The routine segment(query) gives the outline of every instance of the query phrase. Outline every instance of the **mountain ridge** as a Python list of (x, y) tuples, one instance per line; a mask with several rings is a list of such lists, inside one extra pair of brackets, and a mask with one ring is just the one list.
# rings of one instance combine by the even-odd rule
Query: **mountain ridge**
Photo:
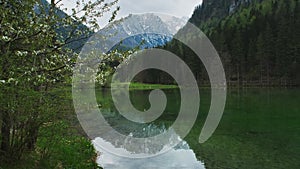
[[(108, 36), (111, 40), (117, 42), (121, 42), (117, 45), (122, 48), (120, 49), (126, 50), (138, 47), (142, 49), (147, 48), (151, 48), (164, 45), (171, 40), (173, 36), (179, 29), (183, 27), (186, 21), (172, 16), (153, 14), (155, 13), (145, 13), (147, 14), (142, 14), (134, 15), (136, 14), (131, 14), (126, 17), (122, 18), (111, 23), (105, 27), (99, 33)], [(122, 39), (119, 37), (125, 37), (123, 36), (129, 37), (126, 39)]]

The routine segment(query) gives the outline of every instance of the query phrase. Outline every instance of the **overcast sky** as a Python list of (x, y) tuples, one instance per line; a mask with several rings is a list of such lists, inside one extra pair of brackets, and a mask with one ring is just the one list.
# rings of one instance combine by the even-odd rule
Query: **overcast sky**
[[(121, 8), (118, 14), (117, 18), (125, 17), (126, 16), (132, 13), (132, 14), (139, 13), (147, 13), (151, 12), (158, 13), (162, 13), (171, 15), (179, 17), (190, 17), (192, 14), (196, 6), (202, 3), (202, 0), (119, 0), (118, 4)], [(62, 0), (65, 5), (64, 7), (71, 8), (76, 5), (75, 4), (76, 0)], [(99, 20), (101, 26), (105, 26), (106, 25), (109, 18), (108, 14), (106, 16)]]

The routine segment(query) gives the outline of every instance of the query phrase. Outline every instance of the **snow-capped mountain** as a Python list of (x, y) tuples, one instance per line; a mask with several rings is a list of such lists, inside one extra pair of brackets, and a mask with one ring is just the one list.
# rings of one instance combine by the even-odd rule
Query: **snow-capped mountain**
[[(125, 50), (137, 47), (142, 48), (150, 48), (154, 47), (161, 46), (170, 41), (175, 33), (186, 24), (187, 20), (165, 15), (159, 14), (147, 13), (149, 14), (131, 14), (126, 17), (116, 21), (110, 24), (100, 31), (100, 33), (109, 37), (109, 39), (119, 43), (114, 47), (120, 49), (125, 49)], [(121, 39), (120, 37), (129, 37), (125, 39)]]

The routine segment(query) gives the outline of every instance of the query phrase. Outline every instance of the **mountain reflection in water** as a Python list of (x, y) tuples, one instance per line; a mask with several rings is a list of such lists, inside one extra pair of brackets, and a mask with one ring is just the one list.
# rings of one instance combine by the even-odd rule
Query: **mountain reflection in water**
[[(93, 140), (93, 142), (95, 148), (99, 154), (97, 161), (98, 164), (105, 169), (134, 169), (138, 168), (147, 169), (205, 169), (203, 162), (198, 161), (193, 151), (189, 146), (186, 141), (182, 140), (179, 144), (170, 150), (162, 154), (153, 157), (145, 158), (130, 158), (118, 156), (107, 151), (113, 148), (114, 152), (118, 152), (118, 154), (126, 154), (130, 153), (127, 149), (119, 146), (116, 147), (112, 141), (113, 140), (107, 141), (99, 137)], [(150, 126), (151, 130), (158, 129), (153, 126)], [(99, 145), (104, 146), (106, 150), (102, 149)]]

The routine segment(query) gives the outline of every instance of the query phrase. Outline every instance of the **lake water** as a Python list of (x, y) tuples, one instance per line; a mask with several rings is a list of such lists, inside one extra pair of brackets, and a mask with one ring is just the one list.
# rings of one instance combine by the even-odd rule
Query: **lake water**
[[(272, 169), (277, 168), (300, 168), (300, 89), (240, 89), (228, 90), (225, 110), (221, 121), (217, 129), (209, 140), (202, 144), (198, 143), (199, 135), (206, 118), (210, 103), (210, 90), (206, 89), (200, 89), (200, 93), (201, 99), (198, 117), (194, 126), (187, 137), (183, 138), (180, 144), (163, 154), (155, 157), (144, 159), (133, 159), (121, 157), (111, 154), (95, 144), (100, 142), (108, 147), (117, 145), (116, 142), (99, 138), (93, 140), (96, 148), (101, 154), (98, 159), (98, 163), (106, 169), (157, 168), (168, 168), (211, 169), (222, 168), (239, 169), (268, 168)], [(153, 123), (138, 125), (126, 119), (119, 114), (114, 105), (110, 94), (110, 90), (100, 89), (96, 91), (98, 103), (101, 105), (101, 110), (106, 120), (114, 129), (123, 134), (128, 136), (132, 135), (141, 137), (158, 134), (168, 129), (173, 123), (177, 117), (180, 106), (180, 92), (176, 89), (168, 89), (164, 90), (168, 100), (166, 108), (163, 114), (156, 120)], [(150, 90), (130, 90), (131, 101), (136, 109), (143, 111), (149, 109), (150, 105), (148, 99)], [(126, 148), (119, 147), (119, 151), (127, 151)]]

